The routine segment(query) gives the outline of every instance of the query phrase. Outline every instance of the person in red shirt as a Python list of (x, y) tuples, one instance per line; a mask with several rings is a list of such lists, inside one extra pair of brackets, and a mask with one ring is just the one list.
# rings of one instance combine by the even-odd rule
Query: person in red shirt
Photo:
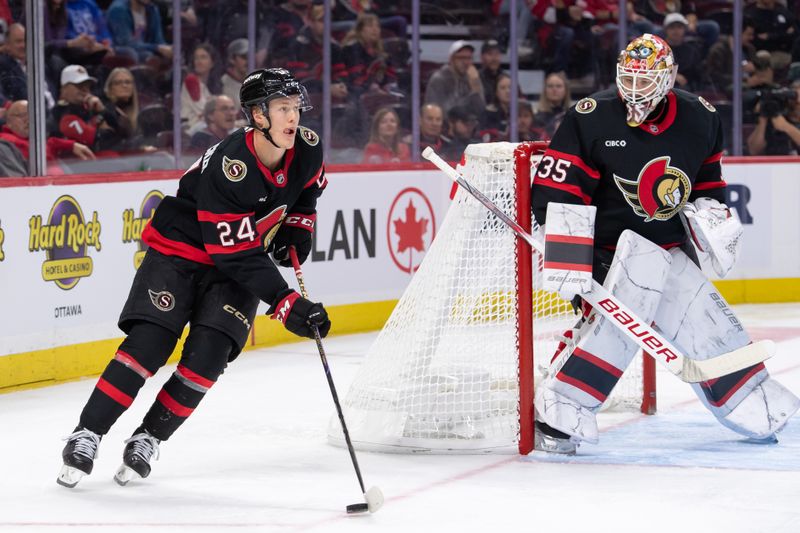
[(405, 162), (410, 161), (410, 150), (409, 145), (401, 141), (399, 116), (392, 108), (381, 108), (375, 113), (370, 131), (370, 139), (364, 150), (362, 163), (375, 164)]
[[(13, 143), (20, 151), (25, 159), (29, 159), (29, 127), (28, 104), (27, 100), (18, 100), (11, 104), (6, 113), (6, 123), (0, 131), (0, 138)], [(94, 153), (85, 145), (73, 140), (55, 137), (48, 137), (46, 143), (46, 157), (48, 161), (55, 160), (58, 156), (73, 155), (83, 160), (95, 159)]]

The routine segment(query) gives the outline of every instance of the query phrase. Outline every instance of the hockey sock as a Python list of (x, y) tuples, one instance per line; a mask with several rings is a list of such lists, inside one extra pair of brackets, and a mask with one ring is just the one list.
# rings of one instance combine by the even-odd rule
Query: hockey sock
[(151, 376), (167, 361), (177, 342), (175, 335), (161, 326), (144, 322), (139, 322), (134, 325), (99, 379), (91, 395), (80, 416), (80, 426), (102, 435), (106, 434), (119, 417), (132, 403), (147, 378)]
[(163, 387), (144, 419), (142, 428), (161, 441), (166, 441), (191, 414), (214, 383), (223, 372), (234, 345), (232, 340), (226, 335), (214, 329), (203, 326), (195, 326), (191, 329), (184, 348), (182, 358), (176, 370)]

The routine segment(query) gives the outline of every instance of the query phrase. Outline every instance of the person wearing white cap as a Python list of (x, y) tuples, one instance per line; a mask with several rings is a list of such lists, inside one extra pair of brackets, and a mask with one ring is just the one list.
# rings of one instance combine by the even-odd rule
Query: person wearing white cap
[(85, 67), (81, 65), (67, 65), (62, 71), (60, 77), (60, 88), (59, 99), (53, 111), (55, 129), (53, 135), (71, 139), (90, 147), (95, 145), (98, 135), (106, 134), (111, 131), (105, 126), (103, 114), (105, 107), (99, 97), (92, 94), (91, 90), (97, 79), (89, 75)]
[(465, 105), (477, 110), (482, 110), (485, 106), (483, 88), (479, 73), (473, 62), (475, 48), (470, 42), (463, 40), (453, 42), (449, 49), (449, 61), (433, 73), (427, 85), (424, 102), (437, 104), (446, 112), (455, 105)]
[(678, 73), (676, 79), (676, 86), (688, 90), (695, 90), (699, 88), (702, 82), (703, 73), (702, 66), (703, 59), (700, 48), (693, 43), (684, 40), (688, 26), (688, 20), (680, 13), (674, 12), (666, 15), (664, 19), (664, 26), (665, 39), (672, 49), (678, 68)]

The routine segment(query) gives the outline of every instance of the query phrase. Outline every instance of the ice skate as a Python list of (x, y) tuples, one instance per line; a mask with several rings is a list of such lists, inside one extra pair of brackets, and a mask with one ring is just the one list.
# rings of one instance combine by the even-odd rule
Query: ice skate
[(572, 441), (569, 436), (541, 422), (535, 421), (534, 444), (534, 450), (565, 455), (575, 455), (577, 450), (578, 444)]
[(103, 436), (81, 427), (77, 426), (73, 433), (64, 438), (68, 442), (62, 451), (63, 465), (57, 479), (57, 483), (68, 488), (75, 487), (82, 477), (92, 472), (94, 460), (98, 455), (98, 446)]
[(147, 478), (151, 470), (150, 462), (152, 458), (158, 459), (159, 455), (159, 445), (160, 441), (144, 430), (138, 430), (133, 436), (125, 441), (126, 446), (123, 453), (123, 463), (116, 472), (114, 478), (119, 485), (124, 486), (130, 481), (135, 478)]

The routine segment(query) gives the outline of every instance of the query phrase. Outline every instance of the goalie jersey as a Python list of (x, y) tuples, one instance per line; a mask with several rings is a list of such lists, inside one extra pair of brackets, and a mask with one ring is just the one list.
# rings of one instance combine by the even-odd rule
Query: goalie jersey
[(678, 89), (669, 92), (655, 112), (657, 116), (636, 127), (627, 126), (625, 106), (614, 88), (580, 100), (566, 115), (538, 166), (533, 182), (532, 209), (538, 223), (543, 225), (548, 202), (596, 205), (595, 245), (612, 250), (623, 230), (630, 229), (651, 241), (666, 248), (682, 244), (687, 238), (678, 214), (688, 202), (700, 197), (709, 197), (725, 203), (725, 185), (721, 175), (722, 139), (721, 121), (714, 107), (702, 98)]
[(306, 215), (305, 220), (315, 220), (316, 202), (326, 185), (321, 142), (315, 131), (299, 126), (294, 147), (286, 151), (281, 168), (271, 172), (256, 156), (254, 138), (257, 133), (252, 128), (240, 129), (206, 151), (181, 178), (177, 195), (164, 198), (142, 235), (143, 241), (161, 253), (216, 267), (228, 276), (238, 282), (263, 301), (272, 304), (277, 294), (287, 288), (287, 284), (266, 252), (271, 240), (286, 217), (294, 213)]

